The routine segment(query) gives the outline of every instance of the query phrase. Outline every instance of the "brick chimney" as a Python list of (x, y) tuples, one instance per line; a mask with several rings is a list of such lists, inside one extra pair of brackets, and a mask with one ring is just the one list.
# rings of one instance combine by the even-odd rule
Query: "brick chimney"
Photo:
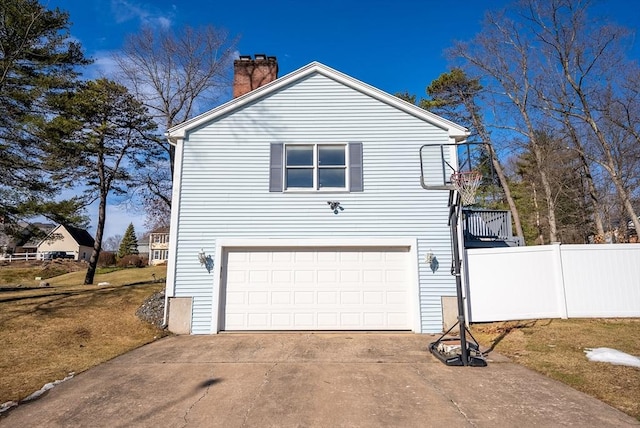
[(234, 74), (233, 97), (236, 98), (245, 94), (277, 79), (278, 71), (278, 64), (275, 56), (267, 56), (263, 54), (255, 54), (253, 59), (248, 55), (239, 57), (239, 59), (234, 61)]

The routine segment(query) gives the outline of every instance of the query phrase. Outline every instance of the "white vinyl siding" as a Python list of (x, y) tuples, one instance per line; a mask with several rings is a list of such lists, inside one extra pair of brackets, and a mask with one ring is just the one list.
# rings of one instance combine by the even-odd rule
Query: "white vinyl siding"
[[(196, 334), (211, 333), (213, 278), (197, 261), (201, 247), (215, 259), (216, 238), (294, 238), (302, 240), (316, 238), (417, 238), (420, 291), (421, 325), (424, 332), (442, 331), (441, 296), (455, 296), (455, 282), (449, 271), (451, 256), (448, 224), (447, 192), (427, 191), (420, 186), (419, 148), (423, 143), (450, 142), (446, 131), (322, 75), (315, 74), (190, 132), (184, 142), (180, 183), (179, 228), (176, 232), (175, 297), (193, 297), (192, 331)], [(363, 161), (363, 191), (358, 193), (338, 192), (269, 192), (270, 146), (273, 142), (291, 143), (333, 144), (338, 141), (357, 141), (362, 143)], [(441, 268), (433, 274), (423, 259), (430, 249), (438, 259)], [(326, 201), (337, 201), (344, 210), (335, 215)], [(434, 158), (426, 164), (438, 173), (442, 168)]]

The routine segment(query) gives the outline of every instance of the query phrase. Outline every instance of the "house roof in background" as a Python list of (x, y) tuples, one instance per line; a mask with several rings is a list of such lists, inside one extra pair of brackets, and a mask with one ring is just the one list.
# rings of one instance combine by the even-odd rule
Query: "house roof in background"
[(156, 234), (161, 233), (167, 234), (170, 230), (170, 228), (166, 226), (162, 226), (164, 227), (159, 227), (151, 231), (150, 233)]
[(17, 240), (17, 246), (25, 248), (37, 248), (44, 239), (48, 235), (58, 227), (54, 224), (50, 223), (33, 222), (35, 223), (24, 223), (24, 227), (21, 238)]
[(70, 226), (60, 226), (65, 228), (73, 238), (79, 245), (84, 246), (93, 247), (95, 242), (93, 237), (86, 230)]

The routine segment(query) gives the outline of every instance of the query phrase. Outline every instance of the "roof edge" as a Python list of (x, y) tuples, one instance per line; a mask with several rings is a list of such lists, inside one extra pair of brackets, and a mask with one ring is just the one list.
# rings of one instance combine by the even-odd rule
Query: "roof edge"
[(387, 104), (395, 107), (440, 128), (449, 132), (450, 137), (457, 142), (465, 140), (470, 134), (466, 128), (403, 100), (397, 97), (316, 61), (314, 61), (261, 87), (201, 114), (180, 124), (168, 129), (165, 134), (171, 144), (176, 145), (185, 138), (187, 132), (201, 125), (233, 110), (249, 103), (296, 81), (314, 73), (318, 73), (337, 81)]

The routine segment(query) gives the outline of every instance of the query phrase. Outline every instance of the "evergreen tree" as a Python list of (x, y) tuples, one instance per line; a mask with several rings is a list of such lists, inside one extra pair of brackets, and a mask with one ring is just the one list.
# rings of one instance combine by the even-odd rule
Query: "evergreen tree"
[(84, 183), (84, 198), (88, 201), (98, 201), (98, 210), (94, 250), (90, 258), (84, 284), (92, 284), (98, 259), (102, 246), (108, 196), (114, 194), (126, 194), (143, 162), (151, 162), (158, 149), (154, 142), (156, 125), (147, 113), (146, 108), (131, 95), (125, 87), (107, 79), (100, 79), (83, 84), (80, 90), (61, 94), (56, 99), (56, 105), (61, 113), (51, 120), (43, 138), (51, 147), (50, 151), (57, 154), (49, 158), (50, 168), (57, 171), (54, 178), (64, 185), (73, 185), (81, 179)]
[(133, 224), (130, 223), (125, 232), (120, 244), (117, 255), (119, 259), (120, 259), (128, 255), (138, 255), (138, 243), (136, 235)]
[(50, 94), (77, 87), (78, 66), (90, 63), (82, 54), (80, 45), (71, 38), (68, 31), (70, 25), (68, 14), (57, 9), (49, 10), (36, 0), (3, 0), (0, 5), (0, 172), (0, 216), (7, 225), (37, 215), (43, 215), (59, 223), (83, 224), (83, 218), (77, 215), (82, 206), (81, 201), (75, 198), (69, 201), (55, 202), (56, 196), (62, 187), (51, 180), (48, 172), (43, 166), (43, 160), (50, 156), (37, 136), (44, 120), (51, 113), (52, 107), (48, 102)]

